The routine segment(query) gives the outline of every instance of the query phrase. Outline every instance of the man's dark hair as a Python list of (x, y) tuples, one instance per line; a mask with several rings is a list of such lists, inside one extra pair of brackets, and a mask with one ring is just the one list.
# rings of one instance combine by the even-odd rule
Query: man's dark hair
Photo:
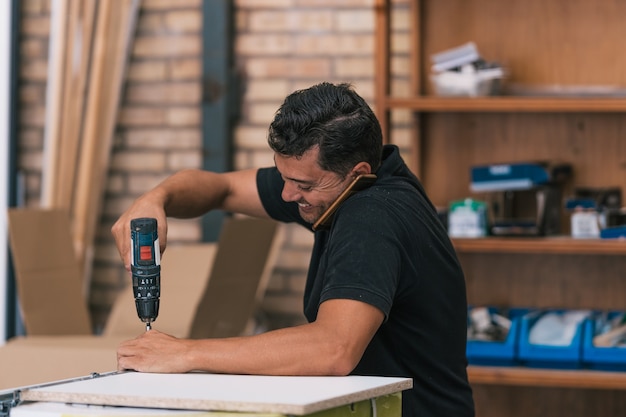
[(369, 105), (346, 83), (336, 85), (324, 82), (303, 90), (296, 91), (288, 96), (277, 112), (269, 130), (268, 142), (273, 151), (285, 156), (299, 157), (315, 146), (319, 146), (319, 154), (318, 163), (322, 169), (333, 172), (345, 177), (356, 164), (363, 161), (369, 163), (374, 173), (381, 163), (382, 143), (382, 135), (380, 125)]

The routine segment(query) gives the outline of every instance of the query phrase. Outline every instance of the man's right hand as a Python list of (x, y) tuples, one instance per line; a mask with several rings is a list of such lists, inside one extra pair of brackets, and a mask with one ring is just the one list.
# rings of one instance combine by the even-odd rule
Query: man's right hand
[(126, 269), (130, 272), (130, 223), (132, 219), (145, 217), (157, 219), (159, 241), (161, 255), (165, 249), (167, 241), (167, 217), (161, 200), (156, 195), (158, 192), (154, 190), (137, 199), (118, 219), (111, 229), (114, 238), (122, 261)]

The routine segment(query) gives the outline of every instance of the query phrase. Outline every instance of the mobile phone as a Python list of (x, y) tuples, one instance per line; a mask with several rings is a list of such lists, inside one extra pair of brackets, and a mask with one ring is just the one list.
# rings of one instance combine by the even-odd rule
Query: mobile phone
[(313, 225), (312, 228), (315, 231), (330, 227), (333, 215), (343, 201), (355, 193), (367, 188), (373, 184), (377, 177), (375, 174), (361, 174), (355, 178)]

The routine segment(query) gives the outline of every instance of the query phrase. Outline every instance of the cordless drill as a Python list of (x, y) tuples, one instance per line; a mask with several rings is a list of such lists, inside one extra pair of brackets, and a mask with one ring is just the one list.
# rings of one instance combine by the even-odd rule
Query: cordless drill
[(146, 323), (146, 331), (151, 330), (151, 324), (158, 317), (160, 290), (160, 253), (156, 218), (137, 218), (130, 221), (131, 236), (131, 269), (136, 308), (138, 316), (142, 322)]

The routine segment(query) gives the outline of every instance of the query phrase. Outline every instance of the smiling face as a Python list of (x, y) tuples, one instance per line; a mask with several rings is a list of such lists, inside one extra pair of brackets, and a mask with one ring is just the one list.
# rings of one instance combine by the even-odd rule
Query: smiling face
[(334, 172), (323, 170), (318, 163), (319, 147), (314, 147), (306, 152), (299, 158), (286, 156), (276, 153), (274, 158), (275, 164), (285, 183), (281, 196), (285, 202), (297, 202), (299, 209), (299, 213), (304, 220), (312, 224), (324, 213), (333, 202), (358, 174), (370, 172), (369, 164), (363, 163), (357, 164), (349, 175), (344, 178)]

